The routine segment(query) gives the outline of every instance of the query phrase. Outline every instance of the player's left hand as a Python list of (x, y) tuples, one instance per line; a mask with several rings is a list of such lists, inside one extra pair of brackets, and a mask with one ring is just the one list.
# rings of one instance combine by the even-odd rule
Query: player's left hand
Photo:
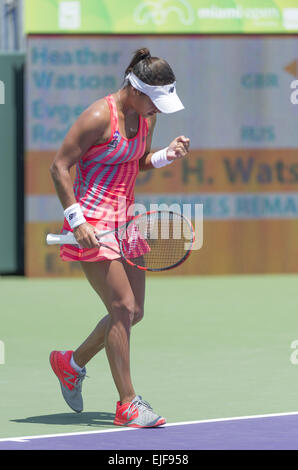
[(189, 149), (190, 139), (185, 137), (186, 136), (180, 136), (176, 138), (170, 143), (170, 144), (167, 151), (167, 160), (171, 161), (173, 160), (180, 159), (184, 157), (188, 154)]

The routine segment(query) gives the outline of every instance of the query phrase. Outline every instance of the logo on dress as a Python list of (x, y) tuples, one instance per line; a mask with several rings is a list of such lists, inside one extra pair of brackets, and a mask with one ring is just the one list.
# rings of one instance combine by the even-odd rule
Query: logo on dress
[(173, 87), (172, 86), (169, 90), (169, 93), (173, 93), (175, 88)]
[(121, 139), (121, 137), (119, 131), (115, 131), (114, 133), (111, 141), (108, 145), (109, 148), (115, 149), (120, 141)]

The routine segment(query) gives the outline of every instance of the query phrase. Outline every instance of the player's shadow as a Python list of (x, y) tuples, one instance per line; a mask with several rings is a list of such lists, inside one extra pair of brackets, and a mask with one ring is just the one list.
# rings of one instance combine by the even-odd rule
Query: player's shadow
[(13, 419), (12, 422), (19, 423), (32, 423), (36, 424), (57, 425), (78, 425), (90, 427), (107, 426), (113, 426), (114, 414), (106, 412), (83, 412), (81, 413), (62, 413), (45, 415), (26, 417), (28, 418)]

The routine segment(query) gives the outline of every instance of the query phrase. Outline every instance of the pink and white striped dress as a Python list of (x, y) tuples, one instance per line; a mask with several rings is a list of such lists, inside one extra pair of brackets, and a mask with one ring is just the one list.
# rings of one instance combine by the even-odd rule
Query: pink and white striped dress
[[(122, 225), (129, 218), (127, 211), (134, 202), (134, 188), (139, 169), (139, 160), (144, 154), (146, 146), (146, 138), (148, 134), (148, 124), (145, 118), (139, 116), (138, 132), (134, 138), (128, 139), (122, 136), (119, 129), (118, 116), (115, 100), (112, 95), (105, 97), (109, 106), (111, 119), (111, 135), (109, 141), (105, 143), (91, 146), (77, 164), (74, 185), (74, 191), (77, 201), (80, 205), (87, 222), (96, 227), (99, 231), (110, 230)], [(116, 253), (102, 246), (100, 248), (84, 249), (74, 245), (62, 245), (60, 249), (60, 257), (66, 261), (98, 261), (106, 259), (115, 259), (119, 257)], [(61, 233), (72, 230), (65, 219)], [(111, 244), (114, 248), (118, 245), (115, 238), (115, 244)]]

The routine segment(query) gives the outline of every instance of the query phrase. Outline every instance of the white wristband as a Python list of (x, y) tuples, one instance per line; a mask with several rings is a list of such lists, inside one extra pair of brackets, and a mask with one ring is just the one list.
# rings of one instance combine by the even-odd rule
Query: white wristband
[(160, 168), (167, 165), (171, 164), (173, 161), (174, 160), (169, 161), (168, 159), (167, 161), (167, 153), (168, 147), (165, 148), (156, 152), (152, 154), (151, 158), (151, 162), (154, 167), (156, 168)]
[(64, 210), (64, 215), (70, 226), (73, 229), (82, 224), (86, 222), (86, 220), (83, 214), (79, 203), (75, 203)]

